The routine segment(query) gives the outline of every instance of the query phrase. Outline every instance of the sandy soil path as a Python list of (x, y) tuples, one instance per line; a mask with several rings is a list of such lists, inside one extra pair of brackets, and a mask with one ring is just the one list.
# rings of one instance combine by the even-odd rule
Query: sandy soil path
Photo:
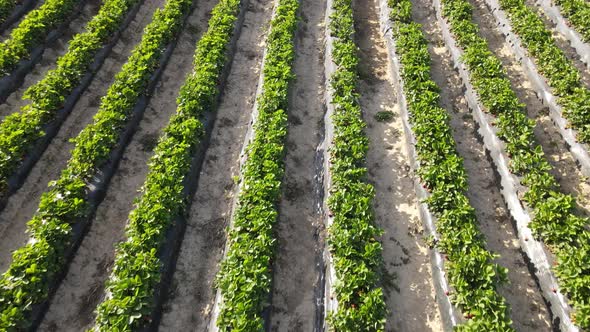
[(324, 88), (323, 66), (325, 1), (311, 0), (302, 0), (299, 11), (301, 19), (295, 42), (297, 56), (293, 68), (296, 78), (291, 91), (290, 107), (288, 111), (289, 123), (286, 146), (285, 177), (283, 181), (283, 193), (279, 208), (280, 214), (275, 229), (277, 236), (277, 249), (273, 266), (274, 270), (270, 331), (313, 331), (321, 326), (323, 314), (316, 298), (323, 287), (319, 284), (324, 235), (321, 211), (321, 190), (322, 181), (320, 169), (322, 167), (317, 150), (321, 140), (325, 110), (323, 102)]
[(104, 283), (108, 277), (114, 258), (115, 245), (124, 239), (124, 228), (127, 222), (127, 217), (133, 206), (133, 202), (143, 183), (148, 170), (147, 164), (163, 127), (168, 123), (170, 116), (176, 112), (176, 97), (185, 77), (192, 69), (192, 63), (196, 42), (206, 29), (211, 10), (216, 3), (216, 0), (200, 0), (195, 2), (195, 6), (191, 14), (157, 86), (136, 132), (126, 149), (117, 171), (110, 182), (105, 198), (96, 211), (96, 215), (88, 233), (85, 237), (70, 266), (68, 274), (60, 286), (40, 329), (50, 331), (80, 331), (89, 328), (94, 319), (94, 309), (104, 295)]
[(14, 194), (10, 198), (5, 208), (0, 215), (0, 272), (5, 272), (12, 259), (12, 252), (26, 243), (28, 236), (25, 232), (26, 224), (37, 210), (41, 194), (47, 189), (48, 182), (56, 179), (61, 172), (70, 156), (70, 151), (74, 145), (68, 141), (77, 135), (84, 127), (90, 123), (100, 104), (100, 98), (105, 95), (108, 88), (113, 81), (115, 75), (126, 61), (133, 47), (139, 42), (144, 27), (150, 22), (153, 12), (164, 3), (158, 0), (146, 0), (134, 20), (124, 32), (108, 58), (61, 127), (58, 133), (31, 171), (22, 187)]
[[(428, 249), (423, 240), (423, 230), (419, 215), (416, 197), (406, 149), (407, 144), (393, 86), (394, 80), (390, 75), (388, 55), (382, 33), (379, 27), (379, 10), (377, 1), (371, 0), (366, 2), (357, 1), (353, 2), (357, 43), (360, 49), (360, 78), (359, 91), (361, 96), (360, 103), (367, 126), (366, 131), (370, 141), (367, 162), (370, 182), (374, 185), (376, 192), (374, 203), (376, 222), (386, 232), (382, 238), (385, 268), (384, 275), (384, 287), (389, 313), (386, 329), (390, 331), (442, 331), (442, 324), (439, 309), (436, 301)], [(391, 122), (380, 122), (375, 119), (376, 112), (389, 111), (395, 114)]]
[(226, 238), (225, 229), (229, 222), (232, 198), (235, 191), (234, 176), (238, 175), (238, 160), (243, 141), (251, 119), (251, 115), (265, 42), (273, 1), (251, 0), (246, 12), (245, 19), (224, 93), (219, 106), (216, 120), (199, 178), (198, 186), (192, 202), (185, 235), (182, 244), (171, 286), (168, 301), (164, 306), (164, 311), (160, 326), (160, 331), (182, 331), (189, 325), (193, 331), (206, 331), (210, 318), (210, 314), (215, 296), (215, 291), (213, 282), (222, 256)]

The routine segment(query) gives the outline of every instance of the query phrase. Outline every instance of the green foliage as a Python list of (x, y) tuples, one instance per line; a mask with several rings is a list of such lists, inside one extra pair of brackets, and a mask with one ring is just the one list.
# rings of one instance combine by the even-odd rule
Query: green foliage
[(16, 0), (0, 0), (0, 24), (4, 22), (10, 15), (17, 4), (19, 2)]
[[(545, 27), (544, 23), (538, 15), (521, 0), (499, 0), (501, 8), (507, 12), (514, 31), (520, 38), (530, 54), (534, 59), (540, 72), (544, 75), (557, 98), (557, 102), (563, 107), (563, 114), (571, 126), (578, 131), (577, 137), (581, 142), (590, 143), (590, 91), (581, 81), (579, 72), (565, 54), (557, 45), (550, 31)], [(590, 3), (583, 1), (565, 0), (566, 7), (571, 10), (573, 6), (581, 11), (572, 16), (581, 20), (586, 24), (586, 29), (590, 29)]]
[(394, 117), (394, 113), (390, 111), (379, 111), (381, 112), (377, 112), (374, 117), (379, 122), (390, 122)]
[(278, 214), (276, 205), (280, 195), (280, 189), (284, 171), (283, 159), (287, 125), (286, 111), (288, 104), (287, 94), (289, 85), (293, 78), (291, 66), (294, 58), (293, 37), (298, 24), (296, 14), (299, 4), (297, 0), (279, 0), (275, 15), (271, 22), (263, 71), (262, 93), (258, 98), (258, 118), (253, 130), (253, 137), (247, 148), (247, 158), (242, 168), (241, 177), (241, 190), (237, 198), (237, 208), (233, 217), (233, 226), (228, 235), (229, 239), (227, 254), (221, 264), (216, 283), (223, 297), (217, 322), (220, 331), (263, 331), (263, 320), (260, 314), (267, 302), (272, 279), (271, 260), (274, 255), (275, 241), (272, 230)]
[(0, 330), (16, 330), (25, 329), (30, 323), (27, 316), (34, 305), (47, 300), (50, 286), (59, 272), (64, 268), (65, 260), (64, 253), (72, 244), (72, 226), (84, 218), (88, 217), (89, 207), (87, 200), (88, 186), (100, 168), (108, 159), (111, 151), (118, 143), (121, 131), (130, 117), (133, 107), (147, 86), (151, 75), (157, 68), (164, 49), (180, 29), (183, 17), (190, 7), (191, 0), (169, 0), (163, 10), (156, 10), (152, 22), (146, 27), (141, 41), (136, 47), (102, 100), (100, 107), (92, 123), (85, 128), (73, 141), (75, 145), (71, 157), (58, 180), (51, 182), (47, 191), (42, 195), (40, 204), (36, 213), (28, 224), (29, 242), (14, 253), (11, 265), (0, 279)]
[(553, 269), (558, 278), (560, 288), (568, 297), (575, 311), (573, 319), (583, 329), (590, 329), (590, 313), (588, 300), (590, 296), (590, 283), (589, 256), (572, 256), (573, 253), (586, 252), (590, 249), (590, 233), (587, 228), (588, 220), (574, 215), (576, 203), (573, 197), (562, 193), (555, 179), (549, 172), (551, 168), (540, 146), (535, 142), (533, 130), (534, 122), (526, 117), (523, 105), (519, 102), (499, 61), (490, 51), (485, 40), (479, 36), (477, 27), (472, 21), (470, 4), (465, 0), (443, 0), (443, 15), (449, 20), (451, 28), (464, 52), (463, 61), (470, 71), (471, 81), (479, 95), (480, 101), (488, 112), (497, 118), (495, 124), (498, 128), (498, 136), (506, 145), (506, 151), (510, 159), (509, 165), (512, 172), (521, 177), (521, 182), (527, 189), (522, 200), (532, 209), (533, 218), (529, 226), (537, 237), (551, 247), (560, 262), (568, 262), (557, 266)]
[(420, 25), (411, 21), (411, 2), (407, 0), (389, 0), (394, 38), (396, 42), (396, 51), (400, 57), (401, 73), (413, 130), (416, 141), (417, 158), (420, 164), (418, 173), (424, 185), (431, 194), (427, 201), (430, 209), (437, 218), (437, 230), (441, 237), (437, 245), (447, 258), (448, 281), (454, 290), (451, 300), (454, 304), (459, 306), (469, 320), (464, 324), (457, 327), (458, 330), (487, 331), (513, 331), (505, 299), (497, 291), (497, 285), (506, 281), (506, 269), (493, 262), (497, 256), (486, 250), (483, 236), (479, 230), (474, 210), (465, 194), (467, 187), (467, 177), (462, 161), (456, 150), (456, 144), (452, 136), (448, 113), (439, 106), (439, 88), (430, 76), (431, 61), (426, 40)]
[(568, 19), (569, 23), (571, 23), (576, 31), (578, 31), (582, 37), (583, 41), (590, 42), (590, 3), (584, 0), (555, 0), (555, 3), (561, 7), (561, 12), (564, 17)]
[(22, 99), (31, 101), (21, 108), (20, 112), (13, 113), (5, 118), (0, 124), (0, 196), (6, 193), (8, 179), (16, 170), (27, 153), (37, 141), (45, 135), (44, 126), (53, 120), (68, 96), (75, 88), (89, 68), (96, 54), (111, 37), (113, 33), (117, 30), (131, 8), (139, 0), (106, 0), (96, 16), (87, 24), (85, 32), (75, 35), (69, 45), (68, 52), (57, 60), (57, 67), (49, 71), (42, 80), (28, 88)]
[(385, 327), (386, 307), (380, 283), (382, 262), (382, 246), (377, 239), (383, 232), (375, 225), (372, 204), (374, 189), (366, 180), (365, 160), (368, 148), (368, 139), (364, 132), (365, 125), (358, 99), (357, 85), (358, 77), (357, 67), (359, 60), (357, 54), (357, 47), (354, 42), (354, 24), (351, 0), (335, 0), (332, 5), (333, 12), (330, 17), (329, 30), (334, 39), (333, 44), (333, 61), (337, 68), (329, 79), (333, 93), (331, 102), (334, 106), (334, 112), (331, 117), (334, 129), (329, 155), (332, 184), (327, 204), (330, 212), (333, 216), (333, 222), (328, 231), (327, 241), (334, 265), (336, 276), (334, 291), (338, 306), (335, 312), (330, 313), (328, 323), (333, 331), (383, 331)]
[(194, 59), (194, 69), (181, 88), (177, 103), (177, 112), (171, 119), (159, 141), (149, 162), (149, 171), (142, 189), (142, 194), (136, 201), (136, 208), (131, 212), (126, 232), (127, 240), (119, 245), (117, 250), (112, 274), (108, 280), (106, 289), (110, 296), (98, 306), (95, 330), (102, 331), (131, 331), (146, 323), (153, 308), (154, 291), (160, 279), (161, 262), (158, 255), (165, 239), (166, 232), (175, 218), (184, 212), (185, 202), (183, 191), (183, 181), (189, 172), (192, 158), (203, 133), (199, 118), (203, 113), (212, 109), (219, 92), (217, 83), (226, 60), (226, 52), (240, 8), (240, 0), (222, 0), (213, 10), (208, 30), (197, 44)]
[(0, 77), (7, 75), (13, 70), (21, 59), (28, 57), (32, 48), (43, 41), (50, 32), (67, 20), (77, 4), (81, 0), (47, 0), (37, 9), (30, 12), (10, 34), (9, 38), (0, 44)]

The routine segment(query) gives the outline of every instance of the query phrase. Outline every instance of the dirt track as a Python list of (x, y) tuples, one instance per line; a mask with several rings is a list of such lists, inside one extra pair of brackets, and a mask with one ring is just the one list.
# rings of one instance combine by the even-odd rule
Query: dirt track
[[(384, 265), (382, 282), (389, 312), (387, 331), (443, 331), (443, 321), (433, 283), (432, 269), (415, 193), (399, 106), (383, 34), (379, 27), (379, 8), (376, 0), (355, 0), (354, 5), (356, 36), (360, 57), (358, 90), (370, 144), (367, 160), (368, 180), (375, 188), (374, 208), (377, 224), (385, 231), (382, 238)], [(295, 41), (297, 56), (293, 67), (296, 77), (290, 93), (284, 179), (276, 229), (277, 249), (273, 265), (273, 283), (268, 331), (315, 331), (323, 319), (321, 299), (324, 239), (321, 205), (322, 163), (318, 161), (318, 146), (323, 138), (325, 106), (322, 101), (326, 82), (323, 72), (325, 39), (325, 0), (301, 0), (300, 21)], [(221, 95), (216, 119), (195, 192), (188, 211), (187, 227), (160, 325), (160, 331), (207, 330), (215, 296), (214, 281), (223, 252), (236, 188), (234, 177), (239, 174), (239, 155), (251, 118), (273, 1), (249, 0), (226, 86)], [(94, 319), (94, 309), (103, 296), (104, 283), (110, 272), (116, 244), (123, 239), (127, 217), (148, 170), (147, 164), (158, 137), (176, 108), (176, 96), (186, 74), (191, 71), (195, 44), (205, 31), (215, 0), (196, 0), (194, 8), (135, 134), (128, 146), (89, 229), (39, 328), (43, 331), (79, 331), (90, 327)], [(463, 158), (469, 179), (468, 197), (474, 207), (489, 249), (500, 254), (499, 263), (509, 269), (509, 284), (499, 290), (510, 305), (515, 328), (520, 331), (551, 331), (551, 314), (528, 268), (500, 191), (500, 185), (476, 128), (463, 94), (462, 84), (445, 47), (430, 0), (413, 0), (413, 19), (423, 26), (432, 60), (431, 76), (441, 89), (441, 104), (450, 114), (458, 151)], [(68, 141), (90, 123), (105, 93), (149, 22), (154, 11), (164, 3), (159, 0), (145, 0), (135, 18), (127, 28), (39, 161), (35, 165), (21, 189), (11, 196), (5, 209), (0, 212), (0, 271), (5, 272), (11, 262), (11, 253), (27, 242), (26, 225), (36, 210), (42, 193), (66, 164), (73, 144)], [(495, 28), (493, 18), (482, 0), (473, 0), (475, 19), (493, 51), (502, 61), (520, 100), (526, 104), (529, 116), (537, 121), (535, 135), (554, 166), (554, 173), (566, 192), (574, 194), (583, 205), (584, 213), (590, 208), (590, 183), (580, 172), (502, 34)], [(41, 61), (0, 108), (0, 118), (18, 110), (24, 104), (20, 98), (27, 87), (39, 80), (55, 65), (55, 59), (66, 51), (67, 42), (98, 10), (98, 1), (87, 1), (79, 17), (72, 21), (58, 41), (46, 50)], [(380, 111), (392, 111), (392, 121), (379, 121), (374, 117)], [(570, 57), (572, 50), (560, 42)]]

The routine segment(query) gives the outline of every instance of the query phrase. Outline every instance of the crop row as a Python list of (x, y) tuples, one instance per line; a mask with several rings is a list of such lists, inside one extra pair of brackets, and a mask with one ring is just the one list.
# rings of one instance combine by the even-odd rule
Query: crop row
[(279, 0), (276, 11), (271, 23), (263, 69), (262, 91), (257, 100), (258, 117), (253, 128), (253, 137), (246, 150), (246, 160), (241, 170), (240, 189), (237, 199), (237, 206), (233, 216), (233, 224), (228, 235), (228, 245), (226, 254), (217, 277), (217, 286), (220, 290), (222, 297), (217, 325), (221, 331), (241, 330), (248, 331), (262, 331), (264, 324), (261, 313), (268, 299), (272, 276), (271, 262), (274, 255), (275, 241), (273, 234), (273, 227), (278, 217), (277, 204), (281, 191), (281, 186), (284, 170), (283, 162), (287, 125), (288, 89), (294, 76), (291, 68), (294, 57), (294, 48), (293, 39), (297, 24), (298, 0)]
[(0, 0), (0, 24), (4, 22), (10, 15), (17, 4), (18, 0)]
[(85, 32), (75, 35), (69, 44), (68, 51), (57, 60), (57, 66), (46, 74), (44, 78), (27, 89), (22, 99), (30, 101), (17, 112), (13, 113), (5, 118), (0, 124), (0, 196), (6, 195), (8, 188), (7, 182), (22, 162), (24, 157), (34, 144), (46, 134), (44, 126), (54, 120), (58, 112), (63, 106), (65, 101), (72, 92), (80, 83), (84, 75), (88, 72), (96, 54), (104, 45), (110, 41), (130, 10), (140, 0), (106, 0), (99, 11), (86, 26)]
[(54, 29), (65, 22), (72, 13), (76, 6), (82, 0), (48, 0), (37, 9), (30, 12), (16, 28), (12, 30), (8, 39), (0, 44), (0, 77), (8, 75), (10, 71), (14, 69), (21, 59), (26, 58), (33, 47), (43, 42), (46, 36)]
[(470, 204), (465, 194), (468, 184), (466, 172), (463, 165), (463, 160), (459, 157), (449, 124), (449, 117), (445, 109), (439, 106), (440, 97), (438, 85), (430, 78), (431, 62), (427, 42), (419, 24), (412, 22), (410, 0), (390, 0), (393, 34), (396, 44), (396, 51), (400, 58), (401, 67), (400, 72), (407, 101), (413, 133), (416, 139), (416, 149), (419, 166), (417, 173), (430, 195), (426, 202), (437, 218), (436, 225), (440, 238), (437, 244), (448, 260), (446, 264), (449, 281), (455, 292), (451, 296), (453, 303), (461, 308), (468, 321), (457, 330), (480, 331), (513, 331), (508, 313), (506, 301), (497, 291), (497, 285), (506, 281), (506, 269), (493, 262), (498, 257), (486, 250), (484, 237), (479, 230), (474, 208)]
[(113, 271), (106, 285), (107, 298), (98, 306), (95, 331), (128, 331), (136, 329), (149, 320), (148, 316), (153, 306), (154, 291), (160, 280), (162, 263), (159, 255), (168, 231), (175, 218), (185, 213), (186, 199), (183, 189), (184, 181), (189, 172), (193, 155), (202, 138), (203, 126), (199, 119), (205, 112), (214, 110), (219, 91), (218, 82), (227, 59), (226, 54), (240, 9), (241, 0), (221, 0), (213, 10), (209, 23), (209, 28), (197, 45), (194, 58), (194, 69), (181, 88), (177, 103), (177, 112), (171, 119), (159, 141), (149, 162), (149, 171), (135, 208), (130, 214), (126, 234), (127, 240), (118, 246)]
[(74, 234), (73, 228), (89, 217), (91, 210), (88, 200), (89, 186), (99, 170), (109, 159), (111, 151), (116, 147), (121, 136), (121, 132), (132, 115), (132, 111), (137, 101), (147, 87), (151, 76), (159, 66), (166, 45), (171, 42), (182, 25), (183, 19), (191, 4), (191, 0), (169, 0), (163, 9), (155, 12), (152, 22), (146, 27), (140, 43), (134, 49), (130, 57), (116, 76), (106, 95), (101, 99), (101, 104), (93, 122), (84, 129), (80, 133), (73, 141), (75, 145), (72, 151), (72, 155), (58, 180), (51, 182), (48, 190), (42, 195), (39, 207), (36, 213), (28, 224), (30, 239), (27, 244), (14, 252), (12, 264), (0, 279), (0, 330), (21, 329), (30, 324), (28, 315), (35, 305), (47, 300), (53, 283), (68, 262), (65, 255), (72, 245)]
[(383, 331), (385, 326), (386, 307), (382, 290), (379, 286), (382, 266), (382, 246), (378, 239), (382, 232), (374, 223), (374, 213), (372, 203), (374, 196), (374, 187), (366, 182), (367, 170), (365, 166), (369, 142), (364, 132), (366, 125), (363, 120), (357, 89), (359, 60), (354, 39), (354, 20), (351, 0), (335, 0), (332, 4), (332, 13), (329, 18), (328, 26), (333, 48), (332, 60), (336, 67), (329, 80), (332, 96), (329, 102), (335, 107), (331, 119), (333, 130), (333, 137), (328, 151), (331, 182), (327, 204), (331, 216), (333, 220), (328, 230), (327, 243), (333, 262), (336, 278), (334, 285), (334, 296), (337, 302), (337, 311), (329, 313), (328, 323), (335, 331)]
[(585, 42), (590, 42), (590, 3), (584, 0), (555, 0), (556, 4), (561, 7), (561, 12), (568, 20), (574, 28), (575, 30), (579, 32)]
[(472, 83), (486, 111), (496, 118), (495, 123), (499, 130), (497, 134), (504, 143), (510, 160), (509, 165), (510, 171), (519, 176), (521, 183), (526, 189), (522, 199), (532, 210), (533, 218), (529, 225), (534, 234), (550, 247), (557, 257), (558, 263), (554, 268), (561, 289), (569, 298), (575, 310), (574, 319), (578, 325), (584, 328), (590, 327), (590, 305), (587, 301), (590, 296), (590, 286), (587, 281), (590, 276), (590, 232), (586, 229), (587, 219), (574, 215), (576, 204), (574, 198), (561, 192), (559, 185), (550, 172), (551, 168), (541, 148), (535, 141), (533, 129), (536, 124), (525, 115), (525, 106), (520, 103), (507, 78), (501, 63), (490, 51), (486, 41), (478, 35), (478, 28), (472, 21), (472, 6), (465, 0), (443, 0), (443, 15), (450, 21), (451, 29), (464, 52), (463, 61), (469, 70)]
[(577, 139), (585, 143), (590, 142), (590, 114), (587, 109), (590, 102), (590, 90), (582, 84), (579, 72), (561, 49), (556, 44), (551, 32), (547, 29), (542, 20), (535, 11), (525, 5), (524, 0), (499, 0), (500, 5), (503, 10), (507, 11), (513, 30), (521, 39), (525, 47), (535, 60), (541, 74), (545, 76), (549, 85), (557, 97), (557, 101), (563, 108), (563, 115), (572, 127), (577, 130)]

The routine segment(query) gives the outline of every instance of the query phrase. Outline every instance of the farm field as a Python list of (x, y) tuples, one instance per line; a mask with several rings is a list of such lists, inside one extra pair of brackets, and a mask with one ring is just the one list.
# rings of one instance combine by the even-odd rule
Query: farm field
[(590, 332), (590, 4), (585, 0), (0, 0), (0, 331), (545, 331)]

